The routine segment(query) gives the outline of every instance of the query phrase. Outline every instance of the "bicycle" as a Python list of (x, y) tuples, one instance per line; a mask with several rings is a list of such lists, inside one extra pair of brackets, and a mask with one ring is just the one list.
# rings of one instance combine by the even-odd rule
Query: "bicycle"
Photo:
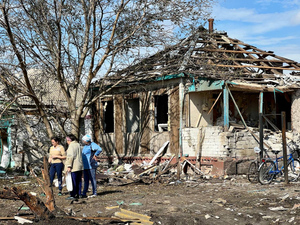
[[(269, 184), (272, 182), (276, 175), (280, 174), (281, 176), (284, 172), (284, 166), (282, 166), (279, 170), (278, 163), (283, 160), (283, 156), (279, 157), (277, 157), (277, 156), (280, 151), (278, 151), (272, 150), (272, 152), (276, 155), (275, 160), (269, 159), (262, 159), (262, 163), (260, 165), (258, 169), (258, 181), (262, 184)], [(295, 181), (299, 178), (300, 174), (300, 161), (292, 156), (296, 152), (291, 152), (293, 153), (288, 154), (287, 164), (288, 176), (288, 181)]]
[(258, 182), (258, 170), (260, 163), (259, 155), (260, 151), (260, 148), (255, 146), (254, 151), (256, 154), (256, 159), (251, 162), (249, 166), (247, 176), (248, 180), (252, 183), (254, 183)]
[[(253, 160), (250, 164), (248, 170), (247, 176), (248, 180), (252, 183), (254, 183), (258, 182), (258, 169), (261, 163), (260, 158), (260, 154), (259, 156), (260, 151), (261, 151), (259, 147), (254, 147), (254, 151), (256, 154), (256, 159)], [(269, 158), (270, 158), (268, 154), (266, 149), (264, 148), (263, 150), (266, 157)]]

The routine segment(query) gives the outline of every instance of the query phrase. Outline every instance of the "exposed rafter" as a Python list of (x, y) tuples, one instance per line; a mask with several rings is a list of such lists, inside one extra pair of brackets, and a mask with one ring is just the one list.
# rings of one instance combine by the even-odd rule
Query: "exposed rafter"
[(110, 78), (112, 82), (126, 76), (125, 83), (136, 82), (146, 79), (156, 79), (163, 76), (182, 73), (202, 77), (231, 80), (229, 79), (261, 79), (265, 78), (272, 79), (279, 79), (291, 71), (291, 75), (298, 75), (300, 70), (300, 64), (290, 59), (278, 56), (271, 51), (265, 51), (236, 39), (231, 38), (224, 32), (210, 32), (202, 27), (194, 34), (177, 44), (147, 58), (134, 65), (117, 72), (114, 76)]

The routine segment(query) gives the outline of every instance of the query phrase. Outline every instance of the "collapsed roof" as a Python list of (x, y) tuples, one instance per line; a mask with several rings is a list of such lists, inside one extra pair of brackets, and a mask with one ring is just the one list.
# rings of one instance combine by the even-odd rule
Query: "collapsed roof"
[(187, 76), (227, 80), (241, 80), (259, 84), (286, 85), (296, 85), (300, 78), (300, 64), (292, 60), (277, 55), (270, 51), (265, 51), (236, 39), (228, 37), (227, 32), (218, 32), (200, 27), (197, 32), (179, 43), (149, 57), (132, 66), (126, 68), (112, 76), (105, 78), (105, 84), (109, 85), (118, 83), (118, 87), (131, 83), (137, 83), (143, 80), (153, 80), (162, 79), (162, 77), (175, 74), (183, 74)]

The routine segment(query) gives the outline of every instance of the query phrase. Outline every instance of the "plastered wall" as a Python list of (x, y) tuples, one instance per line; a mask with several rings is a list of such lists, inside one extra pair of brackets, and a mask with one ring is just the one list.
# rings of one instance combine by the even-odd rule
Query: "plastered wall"
[(291, 114), (292, 130), (298, 133), (300, 133), (300, 90), (295, 90), (297, 91), (293, 92), (292, 97)]

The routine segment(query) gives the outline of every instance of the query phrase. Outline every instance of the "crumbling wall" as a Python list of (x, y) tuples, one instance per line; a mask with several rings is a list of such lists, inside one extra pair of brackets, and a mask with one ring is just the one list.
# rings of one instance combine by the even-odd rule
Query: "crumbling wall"
[(199, 155), (200, 147), (200, 143), (203, 137), (202, 130), (203, 129), (195, 128), (184, 128), (182, 131), (182, 143), (183, 155), (188, 156), (197, 156), (198, 153)]
[[(254, 151), (253, 152), (254, 147), (258, 146), (258, 143), (249, 131), (245, 129), (233, 129), (233, 127), (231, 127), (228, 132), (225, 132), (225, 133), (227, 140), (227, 145), (226, 143), (225, 148), (227, 151), (227, 156), (235, 158), (239, 158), (250, 157), (255, 156)], [(253, 132), (258, 136), (259, 135), (257, 132)]]
[(293, 92), (292, 97), (291, 114), (292, 130), (298, 133), (300, 133), (300, 113), (299, 115), (300, 107), (300, 90), (297, 90)]

